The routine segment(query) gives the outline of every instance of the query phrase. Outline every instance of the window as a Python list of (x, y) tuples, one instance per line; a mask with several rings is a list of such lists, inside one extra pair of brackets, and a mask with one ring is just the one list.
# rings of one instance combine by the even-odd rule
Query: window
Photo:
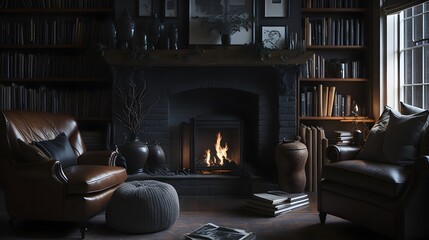
[[(406, 103), (422, 108), (429, 109), (429, 1), (415, 6), (402, 11), (397, 14), (388, 16), (387, 21), (387, 48), (394, 47), (398, 51), (387, 51), (388, 57), (387, 65), (391, 61), (390, 66), (393, 66), (394, 70), (397, 75), (397, 82), (399, 91), (390, 91), (389, 86), (392, 86), (392, 79), (387, 84), (387, 93), (388, 104), (390, 99), (397, 99)], [(388, 65), (387, 78), (389, 80), (390, 69)], [(397, 31), (397, 25), (400, 31)], [(396, 38), (390, 35), (398, 36)], [(399, 96), (391, 96), (395, 94)], [(395, 77), (390, 78), (395, 80)], [(392, 60), (392, 58), (399, 61)]]

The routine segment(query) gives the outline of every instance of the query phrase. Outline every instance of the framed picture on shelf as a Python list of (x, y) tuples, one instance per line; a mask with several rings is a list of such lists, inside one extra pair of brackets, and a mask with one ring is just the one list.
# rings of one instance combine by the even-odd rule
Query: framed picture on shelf
[[(194, 0), (189, 0), (189, 45), (221, 45), (221, 36), (220, 32), (232, 29), (233, 25), (238, 20), (243, 21), (247, 21), (248, 26), (247, 32), (244, 27), (238, 27), (239, 31), (234, 31), (231, 35), (231, 45), (241, 45), (253, 43), (254, 35), (254, 22), (246, 20), (253, 18), (254, 14), (254, 0), (231, 0), (227, 1), (223, 0), (212, 0), (208, 1)], [(207, 20), (205, 24), (203, 23), (203, 19)], [(209, 25), (207, 22), (214, 23)], [(231, 20), (225, 22), (225, 19)]]
[(164, 0), (164, 17), (169, 18), (177, 18), (178, 16), (178, 8), (179, 10), (178, 4), (178, 0)]
[(265, 47), (271, 49), (283, 49), (285, 48), (285, 44), (287, 37), (287, 26), (262, 26), (262, 42), (264, 46)]
[(264, 16), (268, 18), (268, 17), (272, 17), (287, 18), (289, 15), (289, 0), (264, 0), (265, 4), (264, 5)]
[(138, 0), (138, 16), (143, 17), (150, 17), (152, 16), (152, 12), (153, 8), (152, 0)]

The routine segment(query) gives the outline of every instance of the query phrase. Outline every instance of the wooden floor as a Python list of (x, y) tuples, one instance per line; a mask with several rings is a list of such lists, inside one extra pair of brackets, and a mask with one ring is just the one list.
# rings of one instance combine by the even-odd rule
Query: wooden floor
[[(326, 240), (389, 239), (344, 220), (328, 215), (326, 224), (322, 226), (319, 222), (315, 197), (311, 194), (311, 202), (309, 206), (272, 218), (263, 217), (244, 211), (243, 206), (247, 199), (242, 197), (218, 196), (214, 197), (204, 196), (180, 197), (181, 210), (179, 218), (173, 226), (166, 230), (160, 232), (147, 234), (128, 234), (115, 231), (106, 226), (104, 213), (97, 215), (89, 221), (88, 230), (86, 234), (86, 239), (157, 239), (161, 240), (176, 239), (184, 239), (184, 234), (189, 232), (208, 222), (229, 227), (245, 229), (245, 230), (255, 232), (258, 240), (321, 239)], [(0, 190), (0, 239), (80, 239), (79, 227), (73, 223), (63, 223), (17, 220), (11, 227), (8, 223), (8, 216), (4, 208), (4, 201), (2, 192)]]

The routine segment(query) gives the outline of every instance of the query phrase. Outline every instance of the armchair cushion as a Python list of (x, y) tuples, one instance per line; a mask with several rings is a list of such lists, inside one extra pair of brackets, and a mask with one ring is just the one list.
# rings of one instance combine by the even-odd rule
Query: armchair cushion
[(389, 197), (397, 197), (404, 189), (407, 183), (407, 179), (410, 173), (410, 169), (403, 166), (372, 161), (358, 160), (351, 160), (347, 161), (342, 161), (328, 164), (323, 167), (322, 176), (326, 181), (333, 182), (376, 193)]
[(22, 162), (33, 162), (49, 160), (49, 157), (40, 150), (39, 148), (32, 144), (29, 144), (25, 142), (20, 139), (17, 139), (19, 145), (20, 151), (20, 157), (15, 158), (17, 161)]
[(387, 128), (383, 145), (383, 153), (387, 160), (392, 163), (406, 164), (414, 161), (414, 159), (418, 156), (421, 137), (423, 133), (423, 127), (427, 121), (429, 112), (425, 111), (410, 115), (402, 115), (398, 112), (390, 111), (390, 116), (389, 123)]
[(97, 165), (76, 165), (68, 167), (63, 170), (68, 179), (67, 192), (69, 194), (88, 194), (93, 193), (100, 192), (118, 185), (125, 181), (127, 177), (127, 174), (124, 168), (120, 167)]
[(60, 133), (55, 139), (36, 142), (32, 142), (36, 146), (51, 159), (57, 160), (61, 162), (61, 164), (64, 168), (78, 164), (77, 163), (77, 158), (67, 137), (64, 133)]
[[(429, 120), (428, 120), (425, 125), (421, 143), (420, 146), (420, 150), (419, 155), (422, 156), (429, 155)], [(426, 110), (401, 102), (401, 113), (405, 115), (408, 115), (418, 113)]]
[(384, 110), (378, 120), (371, 129), (368, 135), (364, 145), (360, 152), (356, 155), (357, 159), (372, 160), (376, 161), (379, 160), (384, 160), (385, 158), (381, 150), (382, 150), (384, 140), (386, 132), (386, 129), (388, 125), (390, 116), (389, 114), (392, 110), (390, 106), (385, 106)]

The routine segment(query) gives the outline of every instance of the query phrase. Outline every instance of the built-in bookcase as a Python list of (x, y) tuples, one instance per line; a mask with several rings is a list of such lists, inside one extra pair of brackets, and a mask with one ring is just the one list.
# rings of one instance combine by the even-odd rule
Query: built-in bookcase
[(95, 138), (109, 134), (108, 129), (112, 120), (112, 80), (110, 69), (97, 52), (97, 44), (102, 42), (102, 27), (106, 20), (113, 17), (114, 7), (113, 0), (26, 0), (20, 1), (0, 0), (0, 109), (18, 109), (42, 111), (67, 114), (75, 116), (79, 122), (79, 127), (83, 133), (89, 132), (88, 136), (96, 136)]
[(301, 0), (302, 32), (307, 51), (312, 51), (313, 55), (302, 68), (300, 74), (298, 88), (299, 104), (299, 122), (308, 125), (316, 125), (324, 127), (328, 134), (336, 129), (352, 130), (352, 123), (367, 123), (371, 124), (373, 120), (371, 114), (372, 110), (371, 81), (369, 77), (371, 69), (371, 42), (368, 36), (371, 31), (371, 7), (370, 0)]

